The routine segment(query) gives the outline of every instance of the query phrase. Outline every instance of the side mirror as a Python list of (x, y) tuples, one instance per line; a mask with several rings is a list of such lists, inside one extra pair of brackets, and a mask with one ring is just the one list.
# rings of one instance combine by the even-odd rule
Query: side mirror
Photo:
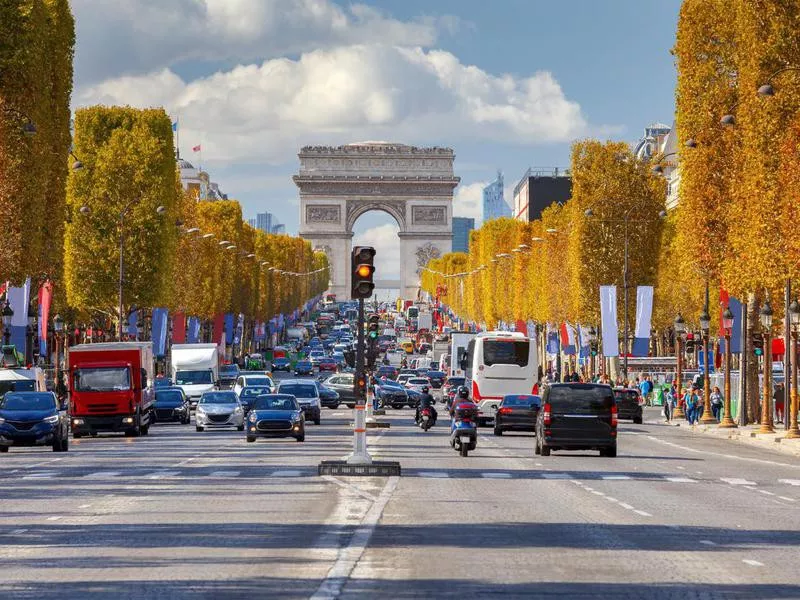
[(495, 411), (498, 410), (498, 406), (497, 404), (493, 404), (492, 403), (491, 408), (495, 410)]

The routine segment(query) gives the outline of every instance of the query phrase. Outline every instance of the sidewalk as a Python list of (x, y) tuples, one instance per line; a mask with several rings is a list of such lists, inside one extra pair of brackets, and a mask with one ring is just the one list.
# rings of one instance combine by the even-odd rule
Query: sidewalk
[(702, 434), (746, 444), (800, 457), (800, 439), (785, 439), (786, 431), (783, 424), (774, 424), (775, 433), (767, 434), (759, 434), (760, 425), (751, 425), (730, 429), (720, 428), (716, 425), (689, 425), (687, 421), (683, 419), (666, 423), (663, 418), (645, 419), (646, 424), (678, 427), (695, 434)]

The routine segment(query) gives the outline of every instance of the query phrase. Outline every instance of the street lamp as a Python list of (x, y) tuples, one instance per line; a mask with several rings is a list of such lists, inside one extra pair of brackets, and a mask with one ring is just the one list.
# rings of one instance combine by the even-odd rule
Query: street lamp
[(722, 316), (725, 341), (725, 361), (724, 390), (724, 400), (723, 417), (720, 423), (719, 427), (724, 428), (736, 428), (737, 424), (733, 421), (731, 413), (731, 336), (734, 319), (734, 315), (727, 305)]
[(25, 360), (26, 364), (33, 364), (33, 349), (35, 338), (35, 329), (37, 321), (37, 310), (29, 303), (28, 308), (26, 334), (26, 343)]
[(681, 343), (685, 334), (686, 328), (685, 321), (679, 312), (674, 321), (674, 325), (676, 348), (676, 406), (673, 413), (673, 418), (686, 418), (681, 406), (682, 380), (682, 354)]
[(789, 422), (789, 428), (786, 434), (786, 438), (791, 439), (800, 438), (800, 430), (798, 427), (798, 396), (797, 392), (798, 378), (797, 353), (797, 348), (798, 328), (800, 328), (800, 304), (795, 297), (789, 308), (791, 327), (791, 357), (792, 373), (791, 390), (789, 408), (789, 414), (785, 417)]
[(55, 348), (55, 358), (56, 378), (56, 382), (60, 381), (60, 346), (59, 348), (60, 337), (64, 328), (64, 323), (62, 317), (57, 313), (53, 320)]
[(2, 310), (2, 319), (4, 330), (4, 342), (6, 346), (10, 344), (11, 329), (11, 325), (14, 312), (9, 303), (7, 299)]
[(773, 313), (769, 301), (765, 300), (764, 304), (760, 312), (760, 319), (764, 334), (763, 377), (763, 388), (761, 424), (759, 433), (773, 433), (771, 398), (772, 350), (771, 328)]
[(708, 312), (708, 303), (707, 301), (699, 317), (700, 324), (703, 338), (703, 354), (704, 372), (703, 376), (704, 384), (704, 408), (703, 415), (701, 419), (701, 424), (714, 424), (718, 423), (711, 410), (710, 393), (710, 366), (709, 354), (710, 326), (711, 318)]
[(0, 110), (5, 113), (14, 115), (24, 120), (25, 122), (21, 128), (22, 133), (26, 137), (32, 137), (37, 134), (37, 130), (36, 126), (30, 117), (24, 113), (12, 107), (2, 107)]

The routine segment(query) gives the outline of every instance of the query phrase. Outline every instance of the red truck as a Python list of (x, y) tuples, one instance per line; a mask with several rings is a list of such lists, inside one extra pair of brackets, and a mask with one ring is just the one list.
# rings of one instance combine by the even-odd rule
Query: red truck
[(155, 396), (153, 384), (154, 376), (154, 366), (152, 342), (111, 342), (107, 343), (82, 344), (70, 347), (68, 353), (71, 427), (74, 439), (87, 435), (95, 435), (100, 431), (124, 432), (126, 436), (133, 437), (147, 435), (152, 418)]

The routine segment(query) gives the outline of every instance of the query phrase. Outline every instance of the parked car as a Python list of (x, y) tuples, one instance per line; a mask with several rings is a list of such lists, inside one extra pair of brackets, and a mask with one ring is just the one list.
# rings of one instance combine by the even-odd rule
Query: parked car
[(339, 366), (335, 360), (329, 357), (327, 357), (318, 361), (317, 365), (320, 372), (335, 372), (338, 370)]
[(246, 372), (241, 374), (234, 385), (233, 390), (237, 396), (240, 394), (242, 389), (248, 386), (270, 387), (274, 390), (274, 382), (270, 377), (263, 373), (252, 373)]
[(240, 374), (240, 370), (238, 365), (234, 363), (230, 364), (226, 364), (219, 367), (219, 387), (224, 390), (233, 388), (236, 381)]
[(601, 456), (612, 457), (617, 456), (617, 436), (618, 414), (613, 390), (607, 385), (583, 383), (567, 383), (546, 385), (542, 399), (542, 407), (537, 418), (535, 453), (548, 457), (553, 450), (599, 450)]
[(618, 413), (618, 419), (630, 419), (636, 424), (643, 424), (643, 408), (645, 401), (641, 395), (639, 390), (635, 388), (623, 388), (614, 388), (614, 392)]
[(299, 442), (303, 442), (305, 438), (305, 424), (304, 413), (296, 399), (292, 396), (287, 394), (271, 394), (260, 396), (256, 399), (251, 411), (247, 418), (247, 424), (246, 441), (253, 443), (260, 437), (266, 438), (271, 437), (293, 437)]
[(190, 404), (188, 398), (182, 388), (175, 386), (176, 387), (158, 388), (155, 392), (155, 401), (154, 410), (155, 422), (177, 422), (183, 424), (190, 424)]
[(320, 382), (326, 387), (337, 392), (339, 398), (339, 402), (345, 404), (350, 408), (354, 408), (355, 404), (354, 379), (354, 375), (349, 373), (340, 373), (331, 376), (327, 376)]
[(273, 393), (271, 386), (248, 386), (242, 389), (238, 397), (246, 415), (252, 408), (255, 399), (263, 395), (267, 395)]
[(320, 425), (321, 421), (321, 405), (320, 396), (317, 388), (315, 382), (310, 380), (284, 380), (279, 383), (277, 394), (288, 394), (294, 396), (303, 410), (306, 418), (312, 420), (316, 425)]
[(541, 397), (534, 395), (505, 395), (498, 407), (495, 415), (494, 434), (499, 436), (508, 431), (524, 431), (535, 432), (536, 422), (541, 405)]
[(272, 361), (272, 372), (279, 371), (291, 372), (291, 360), (285, 357), (281, 357), (279, 358), (274, 358)]
[(295, 376), (308, 375), (313, 375), (314, 369), (312, 362), (309, 360), (301, 360), (296, 363), (294, 371)]
[(197, 431), (203, 431), (207, 428), (236, 427), (240, 431), (244, 431), (244, 410), (236, 394), (232, 391), (211, 391), (203, 394), (196, 407), (195, 419)]
[(430, 382), (431, 387), (435, 389), (439, 389), (443, 387), (446, 378), (446, 374), (444, 372), (436, 370), (429, 370), (426, 372), (426, 376)]
[(54, 392), (20, 391), (8, 391), (0, 401), (0, 452), (8, 452), (10, 446), (51, 446), (54, 452), (68, 452), (69, 419), (66, 403), (60, 404)]

